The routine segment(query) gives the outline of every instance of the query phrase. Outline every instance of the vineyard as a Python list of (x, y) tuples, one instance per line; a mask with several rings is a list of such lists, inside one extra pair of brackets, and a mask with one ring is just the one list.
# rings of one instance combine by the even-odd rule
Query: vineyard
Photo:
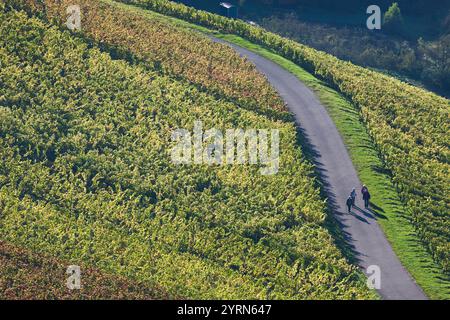
[(360, 109), (361, 115), (371, 136), (377, 144), (381, 158), (389, 169), (402, 199), (411, 216), (411, 220), (421, 238), (446, 273), (450, 272), (450, 221), (449, 217), (450, 207), (449, 196), (450, 192), (449, 153), (450, 142), (448, 133), (450, 128), (448, 100), (424, 90), (404, 83), (388, 76), (345, 62), (325, 53), (312, 49), (239, 20), (233, 20), (164, 0), (122, 0), (122, 2), (141, 6), (145, 8), (227, 33), (236, 34), (256, 43), (264, 46), (298, 64), (322, 79), (345, 95)]
[[(257, 71), (254, 65), (243, 59), (227, 46), (212, 43), (209, 39), (195, 32), (190, 32), (159, 21), (147, 19), (138, 14), (123, 10), (119, 10), (113, 5), (97, 0), (82, 0), (76, 2), (80, 7), (83, 17), (83, 35), (111, 54), (113, 58), (127, 59), (130, 63), (138, 63), (153, 70), (196, 84), (200, 90), (205, 90), (219, 98), (224, 98), (243, 107), (249, 108), (274, 117), (287, 119), (288, 115), (283, 103), (274, 90)], [(34, 0), (16, 0), (11, 2), (35, 13), (43, 15), (48, 19), (60, 25), (64, 25), (67, 16), (66, 8), (73, 3), (68, 0), (57, 1), (53, 0), (38, 1)]]
[(56, 299), (60, 300), (67, 299), (168, 299), (177, 297), (171, 297), (155, 287), (148, 287), (144, 284), (130, 281), (126, 278), (105, 274), (93, 268), (87, 267), (82, 267), (83, 273), (83, 286), (81, 290), (69, 290), (66, 286), (67, 276), (65, 272), (70, 263), (51, 257), (43, 257), (37, 254), (4, 242), (0, 241), (0, 286), (1, 298), (9, 300), (14, 299)]
[[(46, 15), (31, 16), (0, 4), (0, 212), (0, 238), (26, 250), (91, 267), (102, 273), (118, 275), (132, 283), (144, 283), (150, 288), (161, 288), (169, 297), (179, 296), (191, 298), (344, 299), (375, 298), (375, 294), (367, 289), (359, 271), (343, 257), (326, 227), (325, 205), (317, 189), (312, 167), (304, 158), (296, 142), (297, 134), (293, 123), (277, 121), (257, 108), (258, 103), (277, 112), (284, 112), (281, 100), (245, 60), (235, 59), (223, 68), (247, 68), (246, 74), (233, 73), (244, 82), (238, 87), (223, 85), (219, 71), (209, 78), (206, 73), (195, 74), (188, 68), (178, 71), (175, 59), (153, 58), (161, 48), (143, 43), (126, 42), (131, 38), (116, 36), (110, 48), (94, 23), (86, 35), (92, 42), (49, 23), (44, 19), (57, 20), (48, 5)], [(243, 128), (278, 129), (280, 133), (280, 169), (277, 175), (261, 176), (257, 166), (176, 166), (170, 160), (171, 131), (177, 128), (192, 128), (195, 120), (202, 120), (205, 127), (222, 129), (238, 127)], [(189, 53), (202, 55), (203, 45), (187, 40)], [(14, 254), (2, 255), (2, 264), (10, 265), (19, 258)], [(156, 290), (135, 293), (140, 297), (160, 292)], [(128, 53), (134, 54), (126, 61), (117, 58)], [(148, 46), (148, 50), (134, 49), (134, 45)], [(42, 268), (58, 269), (56, 262)], [(100, 14), (108, 14), (106, 10), (92, 10)], [(181, 41), (181, 35), (170, 41)], [(99, 297), (94, 291), (89, 297)]]

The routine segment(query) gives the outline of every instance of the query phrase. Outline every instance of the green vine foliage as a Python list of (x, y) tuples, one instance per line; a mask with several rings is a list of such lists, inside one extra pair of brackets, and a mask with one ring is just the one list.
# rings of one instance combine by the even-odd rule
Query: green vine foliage
[[(375, 298), (356, 267), (350, 265), (342, 255), (325, 226), (325, 205), (316, 187), (311, 165), (305, 161), (297, 144), (294, 124), (273, 119), (204, 92), (197, 87), (150, 70), (149, 66), (131, 65), (126, 61), (114, 58), (79, 37), (24, 12), (2, 7), (0, 11), (0, 189), (0, 238), (33, 251), (90, 266), (109, 274), (116, 274), (134, 281), (157, 285), (170, 295), (192, 298), (343, 299)], [(171, 134), (175, 128), (192, 129), (195, 120), (202, 120), (205, 128), (241, 128), (278, 129), (280, 133), (280, 171), (274, 176), (262, 176), (257, 165), (230, 166), (176, 165), (170, 160)]]
[(149, 285), (145, 283), (135, 282), (115, 274), (105, 274), (92, 267), (79, 266), (82, 280), (80, 289), (70, 290), (67, 286), (67, 269), (72, 263), (51, 257), (46, 256), (0, 241), (0, 299), (5, 300), (32, 300), (55, 299), (59, 300), (88, 299), (134, 299), (146, 300), (161, 299), (179, 299), (180, 297), (169, 296), (155, 284)]
[(267, 31), (261, 28), (252, 26), (241, 20), (234, 20), (165, 0), (121, 0), (121, 2), (137, 5), (163, 14), (172, 16), (227, 33), (235, 34), (262, 45), (298, 64), (325, 81), (350, 99), (359, 109), (368, 130), (378, 147), (381, 158), (392, 174), (392, 178), (407, 209), (419, 235), (436, 260), (446, 273), (450, 272), (450, 203), (449, 199), (450, 189), (449, 157), (450, 107), (449, 100), (422, 89), (407, 84), (386, 75), (357, 66)]

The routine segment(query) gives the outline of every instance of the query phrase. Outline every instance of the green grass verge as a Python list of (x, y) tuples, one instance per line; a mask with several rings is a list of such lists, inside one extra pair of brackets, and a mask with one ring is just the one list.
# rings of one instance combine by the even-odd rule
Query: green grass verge
[(236, 35), (224, 34), (182, 20), (132, 6), (108, 0), (101, 0), (110, 3), (114, 3), (119, 7), (139, 13), (155, 19), (161, 19), (181, 27), (202, 32), (238, 45), (254, 52), (276, 63), (296, 76), (316, 93), (319, 99), (327, 109), (346, 145), (353, 163), (361, 180), (371, 189), (372, 201), (375, 206), (379, 222), (395, 252), (404, 266), (431, 299), (450, 299), (450, 280), (433, 260), (431, 256), (418, 237), (407, 213), (388, 174), (385, 170), (374, 145), (361, 120), (358, 110), (352, 104), (336, 91), (294, 63), (261, 46), (250, 42)]
[(435, 262), (418, 237), (393, 184), (389, 176), (385, 171), (376, 149), (364, 125), (361, 121), (359, 113), (355, 107), (340, 94), (312, 75), (294, 63), (260, 46), (234, 35), (213, 35), (217, 37), (248, 49), (278, 64), (296, 76), (316, 93), (319, 99), (327, 109), (346, 145), (353, 163), (361, 180), (371, 189), (372, 199), (376, 209), (378, 220), (395, 252), (404, 266), (411, 274), (427, 295), (433, 299), (450, 299), (450, 281)]

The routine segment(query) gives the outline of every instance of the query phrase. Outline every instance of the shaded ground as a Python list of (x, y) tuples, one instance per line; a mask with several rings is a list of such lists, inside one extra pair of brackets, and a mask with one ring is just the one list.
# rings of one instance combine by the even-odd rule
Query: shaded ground
[(80, 266), (81, 276), (80, 275), (81, 289), (68, 290), (67, 280), (70, 275), (66, 273), (68, 266), (73, 264), (55, 258), (45, 257), (6, 242), (0, 241), (0, 299), (13, 300), (17, 299), (32, 300), (56, 299), (60, 300), (71, 299), (145, 299), (149, 300), (158, 299), (167, 299), (174, 298), (167, 295), (163, 290), (130, 280), (120, 276), (103, 273), (97, 269)]
[(359, 191), (361, 184), (343, 141), (329, 115), (311, 90), (302, 83), (293, 75), (276, 64), (246, 49), (230, 44), (235, 50), (248, 57), (269, 80), (285, 101), (290, 111), (294, 113), (299, 126), (308, 143), (312, 148), (314, 162), (325, 186), (330, 205), (345, 235), (347, 243), (352, 247), (359, 265), (365, 272), (368, 266), (375, 265), (380, 267), (381, 273), (381, 288), (379, 292), (384, 299), (426, 299), (424, 293), (401, 264), (392, 249), (383, 232), (376, 221), (377, 215), (370, 210), (364, 210), (361, 195), (357, 196), (357, 207), (353, 209), (351, 214), (347, 213), (345, 202), (353, 186)]

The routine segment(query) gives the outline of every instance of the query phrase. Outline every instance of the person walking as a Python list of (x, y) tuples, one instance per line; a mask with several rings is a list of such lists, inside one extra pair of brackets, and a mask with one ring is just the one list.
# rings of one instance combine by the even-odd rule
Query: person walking
[(368, 187), (367, 189), (366, 185), (363, 185), (362, 189), (361, 190), (361, 194), (364, 195), (364, 193), (368, 192)]
[(366, 209), (370, 208), (369, 207), (369, 204), (371, 196), (368, 190), (363, 194), (363, 196), (364, 204)]
[(351, 196), (349, 196), (346, 202), (346, 204), (348, 208), (348, 213), (351, 213), (352, 205), (353, 205), (353, 201)]
[(352, 205), (355, 206), (355, 200), (357, 195), (356, 192), (355, 188), (353, 188), (350, 194), (350, 196), (352, 199)]

